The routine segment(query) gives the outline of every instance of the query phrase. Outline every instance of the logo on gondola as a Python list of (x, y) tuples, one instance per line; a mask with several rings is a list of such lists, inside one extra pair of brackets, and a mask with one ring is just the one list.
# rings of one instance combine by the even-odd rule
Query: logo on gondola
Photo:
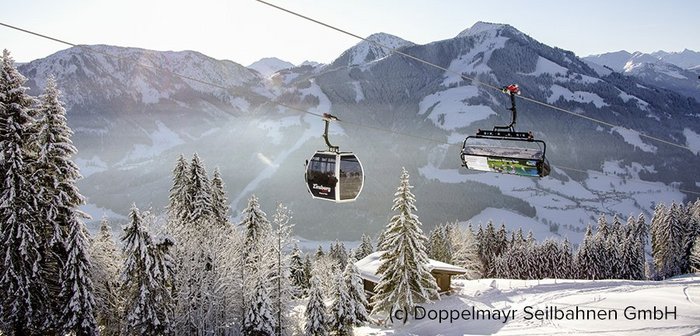
[(314, 183), (312, 187), (312, 188), (323, 192), (330, 193), (331, 191), (331, 187), (324, 186)]

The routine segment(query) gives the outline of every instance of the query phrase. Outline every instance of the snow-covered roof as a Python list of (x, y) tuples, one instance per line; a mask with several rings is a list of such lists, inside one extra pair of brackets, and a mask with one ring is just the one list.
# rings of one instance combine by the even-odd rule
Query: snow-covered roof
[[(382, 264), (381, 257), (386, 251), (377, 251), (354, 263), (358, 268), (362, 278), (376, 283), (379, 282), (380, 278), (376, 273), (380, 265)], [(463, 274), (467, 272), (467, 270), (461, 267), (438, 261), (429, 258), (427, 268), (430, 272), (435, 271), (440, 271), (452, 273)]]

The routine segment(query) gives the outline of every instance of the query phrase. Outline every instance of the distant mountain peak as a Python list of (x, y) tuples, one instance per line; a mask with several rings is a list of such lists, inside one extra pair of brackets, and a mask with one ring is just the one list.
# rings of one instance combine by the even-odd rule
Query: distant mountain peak
[(414, 45), (414, 43), (384, 32), (379, 32), (368, 36), (365, 41), (362, 41), (344, 52), (336, 60), (331, 63), (331, 66), (351, 66), (365, 64), (380, 59), (389, 55), (392, 51), (384, 47), (394, 49), (398, 49)]
[(464, 30), (457, 35), (457, 37), (467, 37), (479, 35), (486, 33), (496, 33), (505, 29), (511, 29), (517, 31), (516, 29), (511, 26), (507, 24), (494, 23), (488, 22), (478, 21), (471, 27)]
[(284, 69), (288, 69), (294, 67), (294, 64), (280, 59), (275, 57), (267, 57), (259, 60), (246, 67), (252, 69), (260, 73), (265, 78), (269, 77), (276, 72)]

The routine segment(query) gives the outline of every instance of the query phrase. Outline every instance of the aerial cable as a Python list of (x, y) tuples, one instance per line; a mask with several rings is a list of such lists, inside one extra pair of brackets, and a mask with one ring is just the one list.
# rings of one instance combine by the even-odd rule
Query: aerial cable
[[(124, 57), (117, 56), (94, 49), (87, 45), (82, 45), (73, 43), (46, 35), (0, 22), (0, 26), (2, 26), (53, 41), (73, 47), (79, 47), (111, 58), (124, 59)], [(343, 120), (342, 123), (370, 129), (378, 131), (418, 139), (448, 146), (459, 145), (459, 143), (450, 143), (446, 141), (429, 138), (382, 128)], [(173, 74), (184, 79), (191, 80), (206, 85), (226, 90), (231, 90), (232, 88), (226, 87), (180, 74), (170, 70), (138, 62), (134, 62), (135, 65), (152, 69), (156, 69)], [(268, 101), (273, 104), (302, 113), (312, 115), (319, 118), (323, 118), (323, 114), (316, 113), (270, 99)], [(601, 175), (611, 177), (601, 172), (591, 171), (585, 171), (578, 169), (553, 164), (553, 166), (566, 170), (589, 174)], [(675, 189), (679, 191), (690, 194), (700, 195), (700, 192), (681, 189)], [(267, 3), (263, 1), (257, 0), (258, 1), (291, 13), (304, 18), (306, 17), (289, 11)], [(582, 117), (589, 118), (569, 111), (567, 111), (559, 108), (555, 106), (547, 105), (553, 108)], [(638, 179), (628, 179), (628, 181), (636, 181), (640, 183), (652, 184), (655, 182), (646, 181)], [(479, 82), (480, 84), (500, 90), (503, 88), (498, 88), (485, 83)], [(597, 121), (610, 126), (616, 127), (616, 126), (605, 122)], [(365, 40), (365, 39), (356, 35), (352, 34), (352, 36)], [(416, 59), (414, 56), (406, 55), (409, 58)], [(382, 45), (378, 45), (384, 48), (393, 49)], [(460, 74), (463, 78), (470, 79), (470, 78)], [(532, 100), (536, 103), (542, 104), (544, 103)], [(430, 62), (419, 60), (427, 64)], [(521, 97), (523, 99), (529, 100), (529, 98)], [(314, 22), (317, 22), (313, 19), (308, 19)], [(340, 29), (332, 28), (343, 32)], [(376, 43), (373, 40), (368, 42)], [(614, 178), (621, 179), (621, 178), (614, 176)], [(678, 145), (672, 144), (675, 146), (682, 147)], [(319, 23), (325, 26), (327, 24)]]
[[(461, 77), (463, 79), (471, 81), (472, 83), (500, 91), (503, 89), (471, 77), (467, 76), (460, 72), (452, 70), (406, 53), (376, 41), (371, 40), (348, 31), (318, 20), (279, 6), (270, 3), (262, 0), (255, 0), (261, 3), (279, 10), (293, 15), (336, 31), (372, 44), (400, 55), (427, 65)], [(570, 111), (550, 104), (526, 97), (520, 97), (521, 99), (535, 103), (562, 112), (610, 127), (614, 127), (627, 128), (622, 126), (612, 124), (595, 118)], [(654, 136), (647, 135), (642, 132), (635, 130), (642, 137), (669, 145), (688, 150), (693, 151), (690, 147), (671, 142)]]

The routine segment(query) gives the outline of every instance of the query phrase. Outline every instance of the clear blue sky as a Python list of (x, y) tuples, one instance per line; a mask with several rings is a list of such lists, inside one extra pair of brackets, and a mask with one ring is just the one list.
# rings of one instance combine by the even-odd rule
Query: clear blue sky
[[(620, 50), (651, 52), (657, 50), (680, 51), (685, 48), (700, 51), (700, 1), (618, 0), (592, 0), (574, 1), (550, 0), (528, 1), (413, 0), (268, 0), (273, 3), (329, 23), (363, 36), (378, 32), (390, 33), (419, 44), (450, 38), (479, 21), (507, 23), (545, 44), (573, 51), (580, 56)], [(227, 59), (247, 65), (263, 57), (274, 56), (297, 64), (305, 60), (329, 63), (344, 50), (359, 42), (355, 39), (279, 11), (252, 0), (197, 0), (193, 1), (133, 0), (112, 1), (94, 0), (0, 0), (0, 22), (21, 27), (77, 44), (104, 44), (162, 50), (195, 50), (218, 59)], [(9, 49), (17, 62), (25, 62), (47, 56), (67, 46), (0, 26), (0, 48)]]

